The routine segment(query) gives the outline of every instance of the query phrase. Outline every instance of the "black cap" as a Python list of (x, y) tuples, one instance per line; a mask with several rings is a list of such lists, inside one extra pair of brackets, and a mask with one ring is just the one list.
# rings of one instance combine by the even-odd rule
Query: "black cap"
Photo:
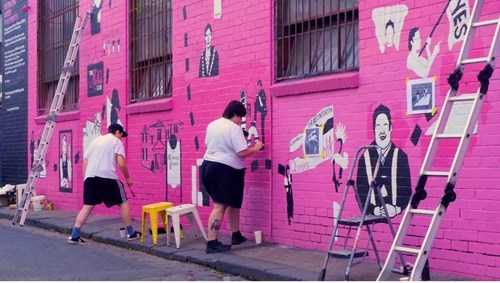
[(113, 124), (109, 125), (108, 129), (108, 133), (116, 134), (114, 133), (117, 131), (123, 132), (122, 137), (127, 137), (128, 135), (128, 134), (124, 129), (122, 125), (118, 124), (114, 123), (116, 124)]

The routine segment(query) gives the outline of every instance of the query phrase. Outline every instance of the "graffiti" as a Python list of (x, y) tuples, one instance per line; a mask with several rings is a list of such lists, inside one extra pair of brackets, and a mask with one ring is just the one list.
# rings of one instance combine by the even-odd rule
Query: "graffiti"
[(95, 64), (92, 64), (88, 65), (87, 69), (88, 73), (88, 97), (92, 97), (101, 95), (103, 94), (104, 76), (104, 65), (102, 61), (99, 62)]
[(59, 172), (60, 170), (59, 179), (59, 192), (72, 192), (73, 185), (72, 166), (73, 168), (71, 155), (72, 153), (72, 130), (65, 130), (59, 132)]
[(399, 52), (399, 47), (401, 35), (401, 31), (403, 27), (405, 17), (408, 13), (408, 9), (406, 5), (400, 4), (396, 4), (398, 5), (377, 8), (372, 11), (372, 19), (375, 25), (375, 33), (377, 37), (378, 43), (381, 53), (384, 53), (386, 48), (393, 47)]
[(219, 75), (219, 59), (218, 54), (214, 46), (212, 46), (212, 26), (208, 23), (204, 31), (205, 41), (205, 49), (202, 54), (200, 58), (199, 69), (199, 77), (210, 77)]
[[(373, 128), (376, 139), (370, 144), (379, 146), (382, 150), (381, 162), (376, 181), (380, 188), (380, 193), (386, 204), (388, 216), (393, 217), (401, 213), (408, 204), (411, 193), (411, 179), (408, 158), (405, 152), (394, 144), (391, 140), (391, 135), (393, 127), (389, 108), (381, 104), (375, 110), (373, 116)], [(379, 154), (375, 148), (369, 148), (358, 160), (357, 178), (356, 182), (360, 197), (363, 207), (367, 201), (369, 201), (367, 213), (377, 215), (383, 215), (384, 209), (378, 198), (374, 193), (368, 196), (369, 185), (373, 179), (373, 174)]]

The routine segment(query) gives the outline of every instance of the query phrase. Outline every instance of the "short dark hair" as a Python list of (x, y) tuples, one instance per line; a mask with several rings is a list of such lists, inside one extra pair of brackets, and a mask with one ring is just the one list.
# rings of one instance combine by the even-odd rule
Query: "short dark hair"
[(412, 42), (414, 37), (416, 33), (419, 29), (420, 28), (412, 28), (409, 33), (408, 46), (409, 50), (411, 51), (413, 47), (413, 42)]
[(244, 105), (240, 101), (234, 100), (230, 102), (229, 103), (225, 109), (222, 116), (225, 118), (230, 119), (234, 117), (235, 116), (242, 117), (246, 116), (246, 109)]
[(374, 111), (373, 116), (373, 130), (375, 130), (376, 123), (376, 119), (380, 114), (384, 114), (386, 115), (389, 122), (389, 126), (391, 129), (392, 125), (391, 116), (389, 108), (384, 105), (380, 104)]
[(204, 31), (206, 35), (206, 31), (209, 30), (212, 32), (213, 32), (212, 28), (213, 27), (209, 24), (208, 23)]
[(108, 133), (115, 134), (117, 130), (123, 134), (122, 137), (127, 137), (128, 135), (128, 134), (124, 129), (122, 125), (118, 124), (114, 123), (116, 124), (113, 124), (109, 125), (108, 129)]

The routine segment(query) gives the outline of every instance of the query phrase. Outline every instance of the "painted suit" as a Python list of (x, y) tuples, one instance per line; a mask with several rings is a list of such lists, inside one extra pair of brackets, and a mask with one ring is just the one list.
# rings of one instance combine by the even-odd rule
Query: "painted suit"
[[(380, 187), (380, 191), (387, 206), (391, 217), (401, 213), (401, 212), (408, 204), (411, 194), (411, 179), (409, 167), (408, 158), (405, 152), (397, 147), (391, 142), (390, 147), (386, 156), (381, 162), (382, 163), (376, 180)], [(372, 176), (378, 158), (378, 154), (376, 148), (369, 148), (359, 159), (358, 163), (357, 178), (356, 182), (358, 191), (362, 202), (363, 207), (366, 201), (370, 183), (373, 177)], [(373, 194), (368, 197), (369, 202), (367, 214), (381, 215), (381, 204), (377, 195)], [(392, 212), (389, 206), (392, 206)], [(375, 140), (372, 144), (375, 145)]]

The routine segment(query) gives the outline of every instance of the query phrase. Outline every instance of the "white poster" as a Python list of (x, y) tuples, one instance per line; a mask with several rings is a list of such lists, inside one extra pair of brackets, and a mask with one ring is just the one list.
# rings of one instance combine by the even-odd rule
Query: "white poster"
[(220, 19), (222, 14), (222, 6), (221, 1), (223, 0), (214, 0), (214, 19)]
[(431, 113), (435, 107), (435, 77), (429, 78), (413, 80), (409, 80), (407, 84), (407, 114), (412, 114)]
[(450, 0), (450, 3), (447, 9), (447, 15), (449, 22), (450, 28), (448, 36), (448, 45), (450, 51), (454, 44), (460, 41), (463, 41), (466, 33), (469, 28), (470, 16), (470, 12), (469, 1), (465, 0)]
[(167, 144), (167, 182), (173, 189), (180, 185), (181, 181), (181, 156), (180, 158), (181, 152), (181, 144), (180, 140), (174, 139), (175, 143), (174, 145), (171, 139)]

